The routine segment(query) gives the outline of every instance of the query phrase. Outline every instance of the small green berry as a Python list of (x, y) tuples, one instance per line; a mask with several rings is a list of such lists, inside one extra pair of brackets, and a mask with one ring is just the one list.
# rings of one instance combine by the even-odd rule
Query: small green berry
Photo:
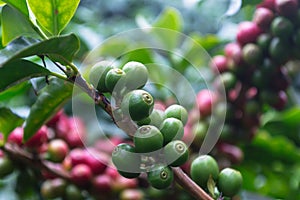
[(139, 127), (134, 136), (133, 140), (135, 145), (136, 151), (142, 153), (146, 153), (158, 150), (163, 147), (163, 136), (159, 130), (155, 126), (149, 125), (146, 125)]
[(113, 67), (111, 62), (107, 61), (102, 61), (97, 63), (91, 68), (90, 72), (89, 77), (90, 82), (101, 92), (109, 92), (108, 88), (106, 86), (105, 82), (105, 78), (109, 70), (111, 70)]
[(167, 166), (164, 166), (160, 164), (156, 166), (148, 173), (148, 180), (152, 187), (156, 188), (157, 189), (164, 189), (170, 186), (174, 178), (173, 172), (171, 168)]
[(220, 172), (217, 185), (218, 188), (223, 195), (228, 197), (232, 197), (238, 193), (241, 189), (243, 180), (241, 173), (239, 171), (229, 168), (225, 168)]
[(172, 141), (165, 146), (164, 149), (164, 153), (165, 159), (168, 165), (174, 167), (180, 166), (182, 165), (188, 160), (189, 154), (188, 148), (184, 142), (179, 140), (174, 140), (176, 141)]
[[(113, 91), (118, 82), (122, 79), (124, 82), (126, 75), (126, 73), (122, 70), (118, 68), (114, 68), (110, 70), (109, 70), (107, 74), (106, 73), (105, 82), (106, 88), (111, 92)], [(116, 89), (120, 89), (124, 87), (121, 82), (121, 86), (118, 88)]]
[(180, 105), (174, 104), (170, 106), (165, 110), (165, 114), (167, 118), (172, 118), (170, 117), (176, 118), (182, 121), (183, 125), (185, 125), (188, 119), (188, 113), (186, 109), (182, 106)]
[(166, 118), (162, 123), (160, 127), (160, 130), (163, 135), (164, 139), (164, 144), (166, 144), (173, 140), (177, 139), (181, 139), (183, 137), (184, 133), (184, 129), (183, 124), (179, 119), (171, 117), (172, 118)]
[(148, 72), (147, 68), (143, 64), (139, 62), (132, 61), (125, 64), (122, 69), (127, 75), (126, 76), (126, 85), (129, 90), (132, 90), (142, 88), (146, 83), (148, 79)]

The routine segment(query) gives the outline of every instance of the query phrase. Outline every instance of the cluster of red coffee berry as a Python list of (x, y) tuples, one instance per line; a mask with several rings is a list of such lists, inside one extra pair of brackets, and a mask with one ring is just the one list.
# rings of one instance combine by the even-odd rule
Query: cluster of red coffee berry
[[(212, 58), (211, 68), (215, 75), (213, 83), (214, 90), (203, 90), (198, 93), (197, 100), (201, 120), (199, 123), (191, 122), (190, 127), (191, 131), (195, 133), (197, 143), (197, 136), (201, 142), (207, 130), (210, 120), (218, 123), (220, 116), (225, 116), (225, 124), (221, 131), (220, 140), (217, 146), (220, 154), (224, 154), (228, 156), (232, 162), (240, 161), (243, 157), (241, 152), (238, 147), (233, 144), (240, 142), (246, 142), (251, 140), (260, 124), (260, 117), (266, 108), (272, 108), (278, 110), (286, 108), (288, 100), (286, 92), (290, 82), (286, 65), (287, 62), (299, 59), (300, 35), (300, 12), (298, 0), (265, 0), (257, 6), (252, 21), (247, 21), (239, 23), (236, 35), (236, 40), (226, 45), (224, 49), (224, 55), (217, 55)], [(226, 96), (226, 103), (220, 98)], [(225, 92), (221, 91), (224, 86)]]
[[(77, 117), (69, 117), (61, 110), (45, 125), (40, 128), (35, 135), (23, 144), (23, 127), (18, 127), (12, 131), (7, 139), (7, 145), (15, 146), (33, 155), (38, 159), (48, 163), (52, 171), (44, 170), (40, 171), (42, 179), (41, 182), (41, 195), (47, 199), (52, 199), (62, 197), (65, 199), (86, 199), (87, 195), (96, 197), (102, 199), (114, 198), (118, 196), (128, 200), (128, 196), (134, 196), (141, 200), (144, 195), (141, 191), (137, 190), (139, 182), (137, 179), (128, 179), (120, 176), (116, 169), (110, 166), (110, 156), (115, 145), (120, 143), (124, 140), (118, 137), (114, 137), (108, 140), (101, 138), (95, 142), (94, 146), (86, 147), (83, 145), (87, 135), (85, 126), (82, 120)], [(25, 170), (23, 169), (18, 169), (18, 164), (14, 159), (1, 150), (0, 163), (0, 177), (4, 177), (10, 174), (15, 170)], [(55, 173), (50, 172), (57, 171), (65, 173), (63, 177), (59, 176)]]

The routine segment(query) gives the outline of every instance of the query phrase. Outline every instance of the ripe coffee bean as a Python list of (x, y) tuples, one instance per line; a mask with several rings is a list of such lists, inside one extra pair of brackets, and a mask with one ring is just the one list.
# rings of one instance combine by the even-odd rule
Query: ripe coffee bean
[(242, 52), (243, 50), (243, 57), (246, 63), (248, 63), (250, 65), (256, 65), (261, 63), (263, 58), (262, 52), (258, 45), (250, 43), (244, 46)]
[(270, 24), (272, 21), (274, 17), (274, 14), (272, 10), (266, 8), (260, 7), (262, 8), (257, 8), (255, 12), (253, 17), (253, 21), (262, 29), (264, 30), (268, 29)]
[(261, 34), (261, 31), (259, 27), (254, 22), (244, 21), (246, 22), (241, 22), (238, 27), (237, 38), (236, 38), (239, 44), (244, 45), (248, 43), (254, 43), (259, 35)]
[(105, 174), (100, 174), (102, 175), (99, 175), (93, 178), (92, 183), (92, 188), (95, 192), (96, 193), (107, 193), (111, 192), (112, 188), (112, 180), (109, 176)]
[(229, 66), (229, 63), (228, 66), (229, 69), (233, 69), (235, 68), (239, 65), (241, 64), (242, 58), (242, 49), (240, 45), (241, 44), (235, 43), (229, 43), (225, 46), (224, 53), (225, 51), (225, 55), (228, 59), (228, 63), (230, 59), (234, 63), (230, 64), (234, 66)]
[(179, 140), (174, 140), (167, 144), (164, 148), (164, 154), (166, 162), (169, 166), (171, 166), (175, 167), (183, 165), (188, 160), (189, 154), (188, 148), (184, 142)]
[(137, 121), (141, 120), (149, 116), (153, 110), (154, 105), (154, 101), (152, 96), (147, 92), (143, 90), (133, 90), (125, 95), (122, 101), (121, 106), (122, 111), (125, 115), (128, 114), (131, 118), (132, 120)]
[(163, 136), (164, 140), (164, 144), (166, 144), (171, 141), (177, 139), (181, 139), (183, 136), (184, 132), (184, 128), (182, 123), (179, 119), (173, 118), (166, 118), (162, 123), (160, 127), (160, 130)]
[(90, 150), (92, 152), (87, 152), (84, 159), (84, 163), (89, 166), (93, 174), (95, 175), (103, 173), (105, 171), (108, 158), (103, 154), (102, 153)]
[(145, 153), (152, 152), (158, 150), (163, 147), (163, 141), (164, 139), (162, 134), (159, 130), (159, 129), (154, 126), (150, 125), (146, 125), (139, 127), (135, 134), (133, 139), (135, 146), (137, 152), (141, 153)]
[(213, 72), (217, 74), (219, 73), (223, 73), (223, 72), (228, 70), (228, 61), (226, 57), (222, 55), (218, 55), (218, 56), (213, 57), (212, 62), (211, 60), (210, 67), (212, 68)]
[(214, 158), (208, 155), (200, 155), (202, 156), (198, 156), (195, 160), (192, 161), (191, 168), (191, 177), (196, 183), (202, 187), (207, 187), (207, 181), (208, 181), (210, 176), (212, 177), (214, 181), (216, 181), (218, 177), (219, 173), (219, 170), (218, 165)]
[(124, 143), (120, 143), (122, 144), (117, 145), (112, 153), (112, 161), (121, 175), (127, 178), (135, 178), (139, 176), (140, 174), (140, 159), (139, 154), (136, 154), (136, 150), (135, 149), (132, 145)]
[(293, 32), (294, 27), (293, 26), (292, 22), (288, 19), (284, 17), (279, 16), (275, 18), (274, 19), (271, 24), (271, 30), (272, 34), (276, 37), (283, 38), (288, 38)]
[(262, 3), (258, 4), (257, 7), (258, 8), (262, 8), (260, 7), (271, 9), (269, 10), (275, 11), (275, 0), (263, 0)]
[(188, 119), (188, 113), (186, 109), (182, 106), (180, 105), (174, 104), (170, 106), (165, 110), (165, 114), (167, 118), (172, 118), (170, 117), (176, 118), (182, 121), (183, 125), (185, 125)]
[(72, 169), (70, 173), (71, 177), (71, 180), (77, 185), (81, 187), (88, 187), (90, 183), (90, 179), (91, 180), (93, 175), (91, 169), (85, 164), (79, 164), (72, 168)]
[(237, 194), (240, 190), (242, 186), (242, 180), (243, 182), (242, 176), (240, 172), (230, 168), (225, 168), (220, 172), (217, 184), (218, 188), (223, 195), (228, 197), (232, 197)]
[(40, 147), (43, 143), (47, 142), (48, 138), (48, 128), (46, 126), (42, 126), (29, 140), (25, 143), (25, 145), (31, 148), (35, 148)]
[(22, 127), (18, 127), (16, 128), (12, 131), (8, 137), (7, 141), (10, 143), (12, 143), (16, 144), (20, 146), (23, 144), (23, 135), (24, 129)]
[(277, 12), (281, 15), (291, 17), (295, 16), (297, 13), (298, 5), (298, 1), (296, 0), (275, 0), (275, 8)]
[(47, 151), (48, 155), (48, 159), (54, 162), (62, 162), (66, 156), (69, 151), (68, 145), (67, 144), (64, 140), (60, 139), (55, 139), (49, 142)]
[(111, 92), (112, 92), (117, 84), (119, 84), (118, 88), (115, 89), (119, 92), (124, 86), (126, 74), (123, 70), (116, 68), (111, 68), (107, 73), (105, 79), (105, 84), (107, 89)]
[(84, 164), (85, 162), (85, 157), (87, 153), (86, 151), (80, 148), (76, 148), (71, 150), (68, 156), (69, 159), (70, 157), (70, 161), (73, 167), (74, 166), (80, 164)]
[(170, 186), (174, 178), (173, 172), (171, 168), (167, 166), (165, 166), (158, 164), (160, 165), (156, 165), (148, 174), (148, 180), (152, 187), (156, 188), (157, 189), (164, 189)]
[(200, 117), (204, 117), (203, 118), (211, 114), (212, 110), (212, 108), (216, 102), (217, 101), (217, 97), (215, 93), (213, 91), (206, 89), (199, 91), (197, 95), (197, 104), (199, 109), (200, 115)]
[(147, 68), (143, 64), (139, 62), (132, 61), (125, 64), (122, 69), (126, 74), (126, 87), (131, 90), (142, 88), (146, 83), (148, 79), (148, 72)]
[(109, 90), (106, 86), (105, 82), (105, 78), (109, 70), (111, 70), (113, 67), (111, 62), (107, 61), (102, 61), (97, 63), (91, 68), (90, 72), (89, 77), (90, 82), (101, 92), (108, 92)]

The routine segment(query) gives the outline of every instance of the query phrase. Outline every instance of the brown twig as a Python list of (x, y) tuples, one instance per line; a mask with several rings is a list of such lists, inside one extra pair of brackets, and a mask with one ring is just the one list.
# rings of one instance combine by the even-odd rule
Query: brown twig
[(172, 168), (176, 179), (179, 184), (183, 187), (192, 195), (198, 200), (198, 199), (207, 200), (212, 200), (214, 199), (210, 196), (200, 187), (193, 181), (190, 178), (187, 174), (183, 172), (183, 170), (179, 167), (174, 167)]
[(42, 158), (27, 151), (16, 145), (8, 143), (6, 143), (2, 148), (3, 151), (13, 160), (24, 163), (26, 165), (39, 170), (44, 170), (56, 176), (64, 179), (70, 181), (70, 177), (69, 173), (68, 173), (62, 169), (58, 168), (52, 163), (47, 161)]

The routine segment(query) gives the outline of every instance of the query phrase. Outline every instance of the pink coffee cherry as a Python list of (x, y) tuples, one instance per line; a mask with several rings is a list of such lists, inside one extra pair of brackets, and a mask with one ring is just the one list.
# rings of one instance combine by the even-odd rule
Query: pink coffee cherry
[(269, 9), (261, 7), (262, 8), (257, 8), (254, 14), (253, 18), (253, 22), (254, 22), (263, 30), (265, 30), (269, 28), (272, 21), (274, 17), (274, 12)]
[(87, 165), (83, 164), (79, 164), (72, 168), (72, 169), (70, 173), (71, 177), (71, 180), (77, 185), (85, 188), (89, 186), (91, 180), (93, 175), (91, 170)]
[(290, 16), (295, 16), (297, 14), (298, 8), (298, 0), (275, 0), (275, 8), (277, 12), (281, 15), (289, 17)]
[(10, 143), (12, 143), (16, 144), (20, 146), (23, 144), (23, 135), (24, 129), (22, 127), (18, 127), (16, 128), (12, 131), (8, 137), (7, 141)]
[(200, 117), (205, 117), (211, 114), (213, 105), (215, 104), (217, 100), (217, 96), (213, 91), (206, 89), (202, 90), (197, 94), (197, 103), (200, 114)]
[[(241, 48), (240, 44), (233, 42), (235, 43), (228, 43), (225, 47), (224, 51), (226, 58), (227, 56), (228, 61), (227, 66), (229, 69), (233, 68), (238, 65), (241, 64), (243, 56), (242, 55), (242, 46)], [(233, 65), (235, 66), (232, 66)]]
[(25, 145), (31, 148), (36, 148), (42, 146), (42, 144), (46, 143), (48, 139), (48, 130), (47, 126), (44, 125), (25, 143)]
[(226, 57), (222, 55), (218, 55), (214, 57), (213, 56), (212, 62), (211, 60), (210, 66), (214, 73), (219, 74), (217, 73), (222, 73), (228, 70), (228, 61)]
[(262, 33), (261, 29), (258, 27), (256, 23), (248, 21), (244, 21), (239, 24), (236, 38), (239, 44), (244, 45), (248, 43), (252, 43), (256, 42), (257, 37)]
[(110, 193), (112, 190), (112, 178), (106, 174), (102, 174), (97, 176), (92, 179), (92, 188), (95, 192), (100, 193), (98, 192)]
[(257, 5), (257, 8), (262, 8), (260, 7), (271, 9), (269, 10), (275, 11), (275, 0), (264, 0), (263, 2)]

